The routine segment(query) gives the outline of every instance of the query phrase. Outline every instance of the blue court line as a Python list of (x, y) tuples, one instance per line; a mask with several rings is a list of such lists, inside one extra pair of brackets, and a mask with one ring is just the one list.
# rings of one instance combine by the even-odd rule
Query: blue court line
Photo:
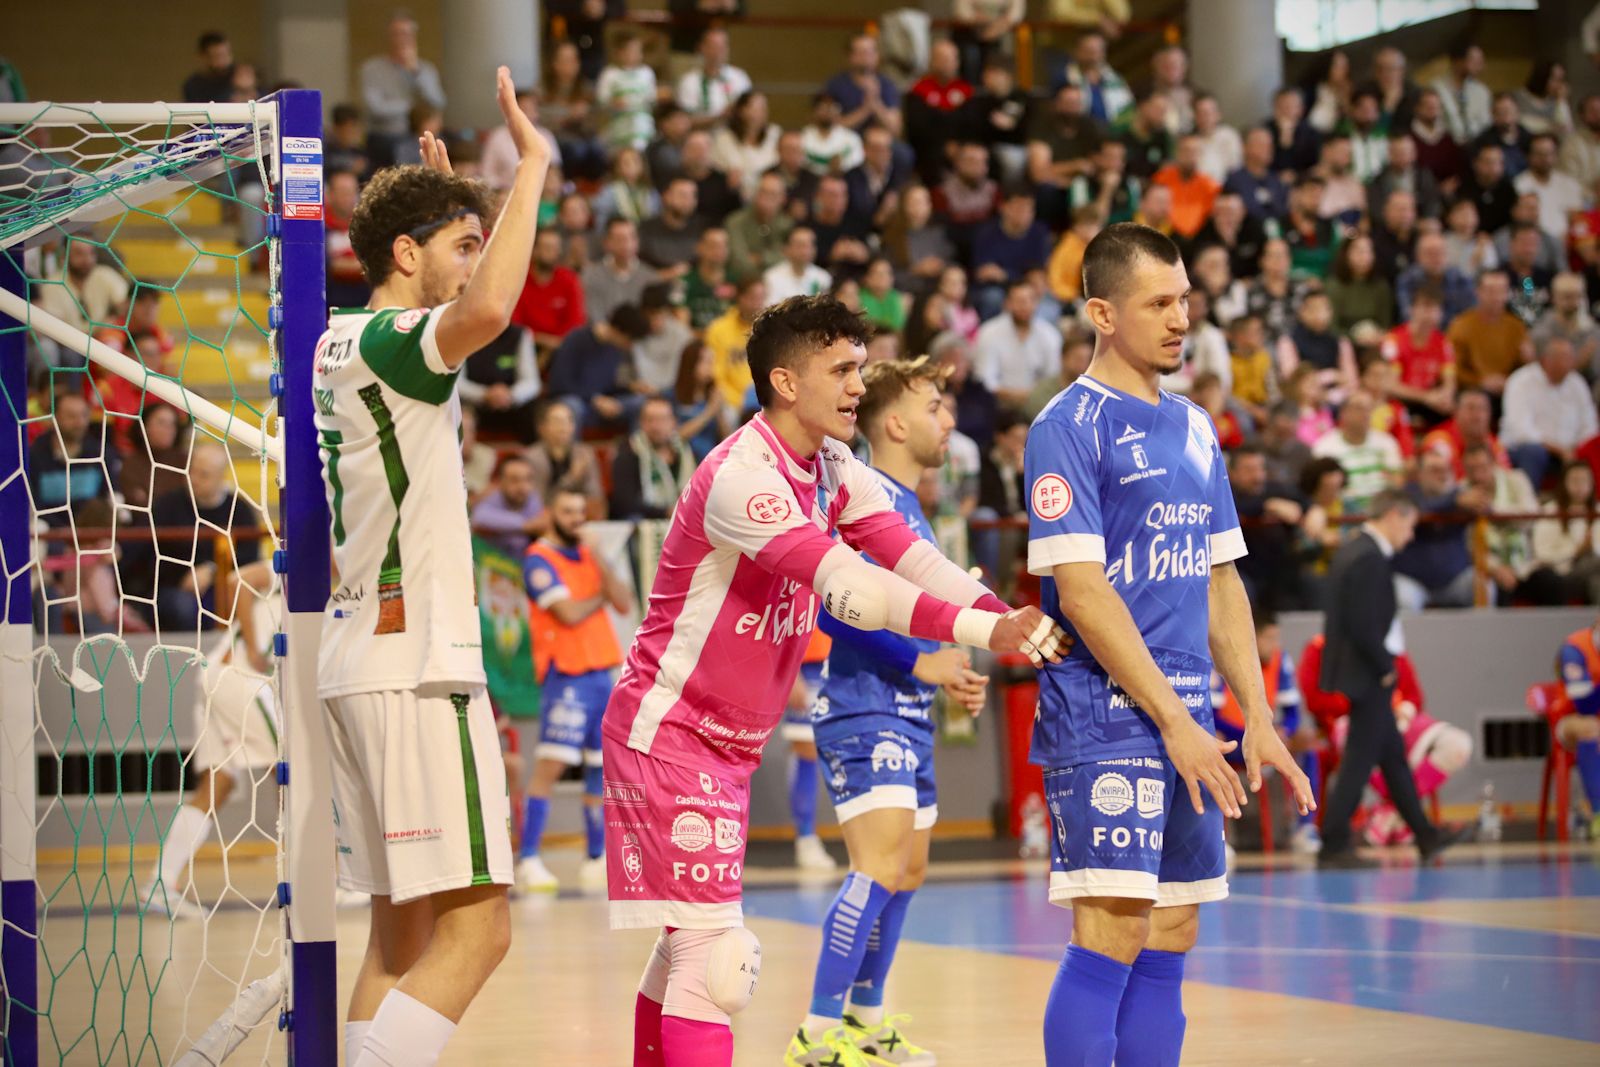
[[(1600, 897), (1600, 866), (1565, 863), (1457, 865), (1440, 868), (1397, 867), (1365, 872), (1317, 872), (1306, 869), (1237, 874), (1231, 880), (1236, 899), (1202, 908), (1201, 937), (1187, 968), (1188, 977), (1203, 982), (1600, 1043), (1600, 1018), (1594, 991), (1600, 987), (1600, 938), (1350, 910), (1349, 904), (1456, 899), (1526, 899), (1540, 897)], [(1071, 932), (1069, 911), (1047, 904), (1043, 878), (924, 885), (908, 914), (903, 936), (926, 943), (1050, 960), (1058, 960)], [(746, 914), (817, 925), (833, 896), (832, 886), (794, 889), (751, 889), (745, 893)]]

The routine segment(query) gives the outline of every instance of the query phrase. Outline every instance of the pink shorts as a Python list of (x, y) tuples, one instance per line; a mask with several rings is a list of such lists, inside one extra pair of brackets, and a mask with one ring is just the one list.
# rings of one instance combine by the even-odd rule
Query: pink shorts
[(742, 876), (748, 826), (749, 778), (730, 779), (657, 759), (608, 736), (603, 739), (605, 841), (611, 929), (670, 927), (694, 929), (718, 929), (742, 926)]

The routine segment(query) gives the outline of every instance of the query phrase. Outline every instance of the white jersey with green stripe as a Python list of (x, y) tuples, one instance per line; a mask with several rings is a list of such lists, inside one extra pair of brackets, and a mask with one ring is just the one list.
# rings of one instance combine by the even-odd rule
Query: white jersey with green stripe
[(457, 373), (446, 366), (433, 339), (442, 308), (336, 309), (317, 346), (313, 384), (324, 480), (330, 506), (337, 580), (325, 612), (319, 663), (319, 693), (324, 698), (366, 692), (413, 689), (424, 684), (485, 685), (467, 502), (459, 443), (460, 405), (456, 389)]

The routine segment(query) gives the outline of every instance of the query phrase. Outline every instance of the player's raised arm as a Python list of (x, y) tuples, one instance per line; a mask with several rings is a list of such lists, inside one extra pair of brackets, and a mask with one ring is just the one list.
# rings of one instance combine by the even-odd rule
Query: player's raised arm
[[(505, 330), (524, 283), (532, 254), (540, 196), (550, 162), (550, 145), (518, 105), (508, 68), (501, 66), (497, 72), (497, 99), (520, 158), (515, 177), (492, 233), (482, 248), (481, 258), (459, 297), (443, 309), (435, 337), (441, 359), (452, 371)], [(429, 156), (430, 166), (449, 168), (440, 148)], [(474, 255), (476, 248), (462, 250), (463, 255)]]

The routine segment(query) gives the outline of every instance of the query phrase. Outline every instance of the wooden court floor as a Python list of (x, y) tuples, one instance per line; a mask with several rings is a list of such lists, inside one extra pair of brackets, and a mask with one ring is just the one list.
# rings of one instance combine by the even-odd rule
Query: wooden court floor
[[(1558, 850), (1506, 845), (1465, 850), (1443, 867), (1424, 869), (1399, 856), (1378, 871), (1323, 874), (1297, 863), (1235, 873), (1230, 901), (1204, 908), (1202, 939), (1189, 962), (1185, 1064), (1266, 1067), (1297, 1064), (1536, 1065), (1600, 1064), (1600, 854), (1591, 847)], [(46, 1063), (158, 1063), (225, 1008), (237, 983), (273, 969), (276, 916), (248, 902), (265, 899), (273, 879), (270, 861), (233, 862), (222, 904), (207, 923), (138, 923), (117, 907), (110, 877), (80, 905), (62, 893), (46, 922), (46, 975), (59, 974), (45, 1033)], [(1071, 924), (1067, 913), (1044, 903), (1044, 871), (1039, 865), (988, 861), (941, 864), (913, 904), (889, 989), (890, 1010), (912, 1015), (908, 1030), (948, 1065), (1034, 1065), (1042, 1063), (1039, 1030), (1046, 995)], [(445, 1056), (445, 1064), (618, 1065), (629, 1062), (633, 992), (654, 933), (609, 933), (602, 899), (565, 894), (512, 901), (515, 947), (472, 1008)], [(738, 1067), (774, 1066), (809, 999), (819, 917), (836, 881), (765, 869), (751, 873), (746, 912), (766, 951), (760, 991), (735, 1026)], [(339, 961), (342, 997), (363, 951), (366, 912), (341, 911)], [(283, 1063), (282, 1036), (268, 1025), (228, 1063)], [(196, 879), (208, 904), (225, 890), (215, 865), (200, 864)], [(575, 869), (576, 853), (550, 856), (558, 875)]]

